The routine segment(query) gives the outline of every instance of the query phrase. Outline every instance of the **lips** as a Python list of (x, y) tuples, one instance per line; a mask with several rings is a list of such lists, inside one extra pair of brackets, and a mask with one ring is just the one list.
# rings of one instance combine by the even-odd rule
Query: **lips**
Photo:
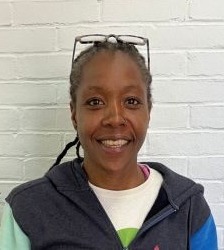
[(114, 140), (106, 139), (107, 140), (103, 140), (99, 141), (106, 147), (111, 148), (119, 148), (127, 144), (128, 144), (129, 141), (124, 139), (118, 139)]

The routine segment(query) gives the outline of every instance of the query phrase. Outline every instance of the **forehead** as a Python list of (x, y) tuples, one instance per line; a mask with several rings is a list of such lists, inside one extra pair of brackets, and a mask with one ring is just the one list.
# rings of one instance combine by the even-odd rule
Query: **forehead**
[(105, 79), (120, 83), (125, 82), (135, 82), (136, 84), (143, 81), (142, 73), (138, 65), (134, 59), (128, 54), (121, 51), (100, 51), (91, 58), (84, 66), (82, 72), (81, 82), (84, 83), (88, 82), (89, 83)]

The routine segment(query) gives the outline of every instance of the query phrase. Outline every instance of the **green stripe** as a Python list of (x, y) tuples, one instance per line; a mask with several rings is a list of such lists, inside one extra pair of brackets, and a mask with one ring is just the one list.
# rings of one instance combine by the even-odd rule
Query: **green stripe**
[(132, 242), (136, 235), (138, 231), (138, 229), (134, 228), (126, 228), (124, 229), (118, 230), (117, 232), (124, 247), (128, 247), (131, 242)]

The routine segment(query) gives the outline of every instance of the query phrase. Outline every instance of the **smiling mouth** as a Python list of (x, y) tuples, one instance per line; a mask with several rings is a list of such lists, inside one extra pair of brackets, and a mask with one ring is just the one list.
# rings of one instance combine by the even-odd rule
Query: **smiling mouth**
[(128, 140), (120, 139), (116, 140), (102, 140), (100, 141), (105, 147), (110, 148), (121, 148), (121, 147), (126, 145), (130, 142)]

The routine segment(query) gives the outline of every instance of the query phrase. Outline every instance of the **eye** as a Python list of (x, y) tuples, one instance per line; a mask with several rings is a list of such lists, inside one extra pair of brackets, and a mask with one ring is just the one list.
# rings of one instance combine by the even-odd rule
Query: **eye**
[(126, 99), (125, 104), (127, 106), (131, 108), (137, 108), (143, 103), (136, 97), (130, 97)]
[(104, 105), (104, 103), (101, 99), (97, 98), (92, 98), (88, 100), (87, 100), (86, 104), (89, 106), (94, 108), (95, 107), (96, 108), (100, 106)]

